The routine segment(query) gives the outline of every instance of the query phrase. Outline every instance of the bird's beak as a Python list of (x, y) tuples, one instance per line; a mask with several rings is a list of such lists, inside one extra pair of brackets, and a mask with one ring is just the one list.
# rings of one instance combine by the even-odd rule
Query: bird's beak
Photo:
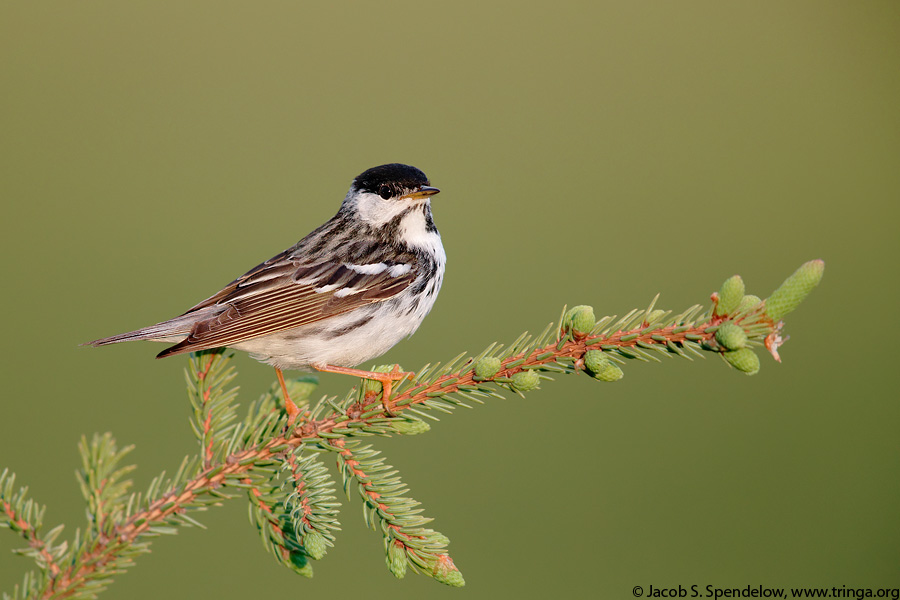
[(440, 192), (438, 188), (427, 186), (422, 186), (417, 190), (408, 194), (401, 196), (401, 199), (421, 199), (429, 197), (436, 194)]

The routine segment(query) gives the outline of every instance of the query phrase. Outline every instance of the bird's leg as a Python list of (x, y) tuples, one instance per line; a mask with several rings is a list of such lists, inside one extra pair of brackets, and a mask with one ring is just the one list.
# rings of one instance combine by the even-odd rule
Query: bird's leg
[(321, 364), (313, 364), (312, 367), (321, 372), (327, 372), (351, 375), (366, 379), (378, 381), (382, 384), (382, 403), (386, 414), (390, 416), (394, 416), (390, 401), (392, 386), (392, 381), (399, 381), (407, 378), (411, 380), (415, 377), (415, 373), (409, 372), (402, 372), (396, 364), (392, 371), (387, 373), (368, 371), (344, 367)]
[(300, 410), (290, 398), (286, 386), (282, 370), (276, 367), (275, 371), (283, 393), (285, 408), (289, 418), (288, 421), (288, 426), (292, 426)]

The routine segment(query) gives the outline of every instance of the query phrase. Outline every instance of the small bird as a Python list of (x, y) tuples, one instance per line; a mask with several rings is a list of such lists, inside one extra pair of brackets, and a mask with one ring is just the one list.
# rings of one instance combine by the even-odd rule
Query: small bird
[(441, 287), (447, 258), (431, 212), (430, 198), (439, 192), (420, 169), (394, 162), (368, 169), (355, 178), (337, 214), (290, 248), (255, 267), (180, 316), (144, 328), (86, 343), (94, 347), (137, 339), (175, 344), (159, 353), (157, 358), (227, 346), (250, 353), (251, 357), (274, 367), (283, 393), (290, 424), (294, 422), (300, 410), (288, 397), (282, 370), (313, 370), (347, 374), (383, 383), (382, 403), (390, 415), (391, 382), (414, 376), (395, 367), (391, 373), (380, 373), (349, 368), (382, 355), (402, 339), (414, 333), (432, 308)]

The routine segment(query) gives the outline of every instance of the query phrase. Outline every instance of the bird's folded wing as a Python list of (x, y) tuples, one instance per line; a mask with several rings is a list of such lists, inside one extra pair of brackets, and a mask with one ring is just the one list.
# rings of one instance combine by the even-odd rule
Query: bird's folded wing
[(258, 266), (233, 282), (220, 292), (195, 306), (185, 314), (217, 306), (222, 308), (211, 316), (195, 323), (186, 339), (160, 353), (158, 357), (231, 345), (250, 339), (298, 327), (335, 316), (369, 304), (385, 300), (403, 291), (415, 280), (417, 273), (416, 264), (382, 262), (364, 265), (331, 262), (297, 265), (284, 253)]

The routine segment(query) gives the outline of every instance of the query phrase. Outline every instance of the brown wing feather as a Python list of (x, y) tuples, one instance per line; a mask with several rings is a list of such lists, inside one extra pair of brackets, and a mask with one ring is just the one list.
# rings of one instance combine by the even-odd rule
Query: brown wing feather
[[(403, 291), (415, 280), (417, 273), (415, 265), (406, 275), (391, 277), (386, 271), (375, 275), (361, 274), (340, 264), (298, 265), (289, 260), (287, 251), (260, 265), (234, 281), (221, 291), (193, 307), (185, 314), (214, 305), (223, 306), (223, 311), (210, 318), (196, 322), (186, 339), (160, 353), (157, 358), (183, 353), (227, 346), (265, 335), (298, 327), (347, 312), (365, 305), (385, 300)], [(335, 296), (336, 291), (347, 288), (355, 288), (363, 291), (342, 297)], [(335, 289), (325, 292), (315, 291), (327, 285), (337, 285)], [(315, 285), (297, 283), (315, 277)]]
[(244, 287), (256, 281), (271, 279), (273, 274), (281, 275), (292, 274), (297, 269), (297, 265), (293, 263), (287, 258), (292, 249), (288, 249), (260, 264), (230, 283), (214, 295), (204, 300), (187, 310), (184, 314), (188, 314), (202, 308), (214, 305), (226, 300), (239, 287)]

